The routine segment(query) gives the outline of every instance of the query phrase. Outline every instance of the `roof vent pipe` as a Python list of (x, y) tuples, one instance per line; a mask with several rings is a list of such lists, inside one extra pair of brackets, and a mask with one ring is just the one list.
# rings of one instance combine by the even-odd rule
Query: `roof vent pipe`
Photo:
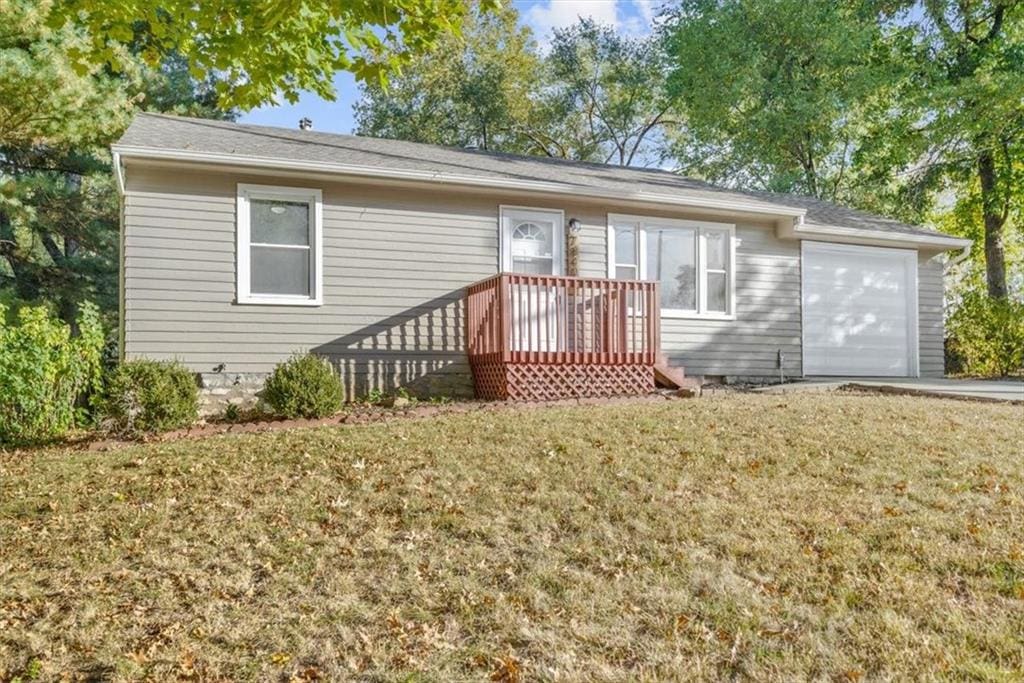
[(307, 117), (303, 117), (299, 122), (299, 129), (304, 131), (313, 129), (313, 123), (311, 119)]

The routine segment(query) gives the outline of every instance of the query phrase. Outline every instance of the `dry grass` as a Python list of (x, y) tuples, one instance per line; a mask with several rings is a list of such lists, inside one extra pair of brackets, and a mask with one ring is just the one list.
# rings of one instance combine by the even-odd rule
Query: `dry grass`
[(912, 398), (850, 395), (732, 396), (693, 401), (470, 414), (387, 424), (313, 429), (138, 446), (107, 454), (55, 450), (0, 456), (0, 677), (139, 679), (575, 680), (956, 678), (1019, 679), (1024, 668), (1024, 423), (1021, 407)]

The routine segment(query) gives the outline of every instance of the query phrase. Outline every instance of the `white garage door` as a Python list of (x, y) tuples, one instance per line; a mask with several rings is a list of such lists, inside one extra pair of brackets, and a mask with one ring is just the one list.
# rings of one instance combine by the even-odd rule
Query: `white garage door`
[(804, 241), (802, 247), (803, 362), (805, 375), (890, 376), (917, 376), (917, 260), (915, 251), (908, 250), (821, 243)]

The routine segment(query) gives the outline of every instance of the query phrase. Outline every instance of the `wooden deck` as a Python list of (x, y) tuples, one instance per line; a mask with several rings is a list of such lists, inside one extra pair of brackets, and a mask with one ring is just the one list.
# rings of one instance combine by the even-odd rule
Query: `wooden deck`
[(658, 282), (502, 273), (468, 287), (467, 345), (477, 396), (484, 399), (541, 400), (577, 397), (600, 397), (646, 393), (654, 388), (653, 368), (659, 358), (660, 318)]

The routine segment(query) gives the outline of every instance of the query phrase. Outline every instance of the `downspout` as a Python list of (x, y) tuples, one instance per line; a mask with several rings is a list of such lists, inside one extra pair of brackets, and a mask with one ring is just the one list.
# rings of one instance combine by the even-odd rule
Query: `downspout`
[(124, 175), (119, 152), (113, 151), (112, 158), (118, 192), (119, 206), (119, 237), (118, 244), (119, 248), (118, 263), (118, 326), (117, 349), (119, 362), (125, 362), (125, 349), (126, 327), (125, 318), (126, 312), (125, 289), (125, 190)]
[(121, 160), (120, 153), (116, 151), (112, 151), (112, 162), (115, 174), (116, 181), (119, 194), (123, 197), (125, 189), (123, 169), (121, 165)]
[(958, 255), (950, 259), (948, 259), (943, 268), (943, 276), (948, 275), (951, 270), (969, 257), (972, 245), (970, 244), (961, 249)]
[[(944, 309), (947, 308), (948, 301), (945, 294), (948, 290), (945, 282), (946, 278), (951, 277), (953, 269), (958, 265), (964, 262), (969, 256), (972, 245), (967, 245), (960, 250), (960, 253), (953, 257), (947, 259), (946, 263), (944, 263), (942, 272), (944, 284)], [(960, 275), (950, 282), (952, 287), (956, 288), (964, 278), (965, 273), (961, 272)]]

